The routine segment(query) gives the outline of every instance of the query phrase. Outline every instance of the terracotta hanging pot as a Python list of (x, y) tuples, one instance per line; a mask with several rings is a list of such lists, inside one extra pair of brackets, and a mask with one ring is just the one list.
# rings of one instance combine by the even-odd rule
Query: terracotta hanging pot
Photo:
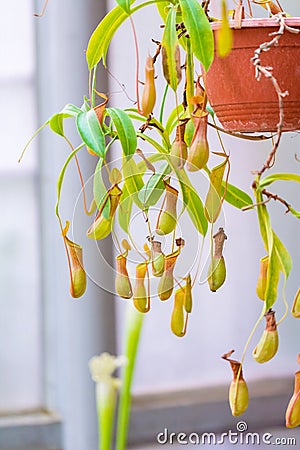
[[(233, 48), (227, 57), (221, 58), (216, 55), (206, 77), (206, 88), (209, 101), (222, 125), (226, 130), (248, 132), (265, 131), (276, 131), (279, 115), (278, 98), (271, 81), (262, 76), (260, 81), (256, 81), (254, 65), (251, 59), (254, 55), (254, 51), (263, 43), (271, 40), (270, 33), (278, 31), (278, 25), (273, 17), (265, 19), (245, 19), (241, 21), (242, 28), (233, 30)], [(289, 95), (284, 98), (284, 131), (300, 130), (300, 33), (296, 34), (285, 31), (279, 41), (279, 45), (261, 54), (262, 65), (273, 67), (273, 73), (282, 91), (288, 90)], [(291, 27), (300, 29), (300, 18), (288, 18), (285, 23)], [(214, 32), (219, 26), (219, 22), (212, 24)]]

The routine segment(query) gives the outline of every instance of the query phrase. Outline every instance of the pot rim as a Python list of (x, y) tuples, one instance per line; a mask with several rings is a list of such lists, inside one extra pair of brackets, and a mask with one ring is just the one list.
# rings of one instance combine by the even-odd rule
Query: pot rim
[[(243, 19), (241, 22), (241, 28), (236, 26), (238, 21), (234, 20), (229, 20), (230, 28), (236, 29), (251, 28), (271, 28), (278, 27), (279, 25), (277, 20), (273, 18), (255, 18), (251, 19)], [(300, 17), (290, 17), (285, 19), (286, 26), (294, 27), (300, 27)], [(219, 22), (215, 22), (211, 23), (212, 30), (218, 30), (221, 26), (221, 21)]]

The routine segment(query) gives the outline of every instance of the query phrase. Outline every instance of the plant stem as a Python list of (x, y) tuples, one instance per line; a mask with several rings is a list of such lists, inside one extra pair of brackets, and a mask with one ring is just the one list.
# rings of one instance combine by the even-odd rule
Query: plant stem
[(93, 70), (92, 80), (91, 91), (91, 107), (94, 108), (95, 104), (95, 97), (96, 79), (97, 65), (96, 65)]
[(116, 390), (114, 386), (109, 383), (97, 383), (96, 388), (97, 403), (98, 417), (99, 441), (99, 450), (111, 450), (113, 431), (114, 417), (116, 402)]
[(163, 96), (161, 105), (159, 119), (159, 121), (161, 124), (163, 120), (163, 116), (165, 104), (168, 91), (169, 86), (170, 85), (166, 84)]
[(143, 314), (137, 311), (132, 304), (129, 303), (126, 318), (125, 343), (125, 350), (123, 353), (128, 359), (128, 363), (124, 369), (120, 394), (118, 413), (116, 444), (116, 450), (125, 450), (126, 446), (128, 431), (129, 419), (131, 403), (131, 388), (136, 359), (143, 319)]

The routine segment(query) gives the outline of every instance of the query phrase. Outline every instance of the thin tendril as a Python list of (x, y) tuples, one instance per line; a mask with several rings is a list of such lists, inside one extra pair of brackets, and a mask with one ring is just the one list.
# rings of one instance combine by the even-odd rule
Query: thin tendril
[(288, 314), (289, 306), (287, 302), (286, 295), (286, 277), (284, 280), (284, 283), (282, 291), (282, 295), (285, 308), (285, 311), (282, 317), (276, 324), (277, 326), (281, 324), (283, 322), (287, 315)]

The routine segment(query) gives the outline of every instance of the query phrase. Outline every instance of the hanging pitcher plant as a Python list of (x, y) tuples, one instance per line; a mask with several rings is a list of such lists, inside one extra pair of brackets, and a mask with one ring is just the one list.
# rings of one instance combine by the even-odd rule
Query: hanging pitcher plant
[[(284, 34), (297, 34), (300, 28), (291, 28), (285, 23), (287, 15), (277, 1), (238, 1), (235, 11), (228, 11), (225, 0), (220, 0), (222, 18), (210, 17), (209, 1), (189, 0), (152, 0), (137, 3), (133, 0), (117, 0), (116, 5), (101, 21), (90, 37), (86, 52), (87, 65), (90, 72), (88, 94), (81, 107), (69, 104), (46, 121), (42, 128), (46, 126), (65, 140), (70, 149), (70, 153), (60, 173), (57, 185), (58, 196), (56, 212), (61, 225), (60, 198), (67, 167), (74, 159), (82, 179), (76, 153), (88, 152), (95, 160), (94, 187), (90, 210), (86, 206), (86, 195), (83, 187), (86, 213), (90, 215), (90, 225), (86, 231), (87, 237), (97, 241), (107, 238), (117, 228), (126, 239), (126, 245), (118, 244), (120, 251), (115, 260), (115, 289), (118, 296), (134, 305), (140, 315), (151, 311), (150, 297), (155, 296), (170, 305), (170, 328), (176, 336), (182, 338), (188, 331), (188, 318), (192, 313), (193, 287), (199, 278), (198, 263), (184, 272), (181, 266), (181, 256), (186, 250), (189, 234), (181, 225), (183, 216), (187, 216), (201, 240), (208, 239), (211, 248), (207, 282), (212, 292), (218, 291), (232, 274), (226, 272), (225, 256), (230, 250), (230, 231), (219, 226), (218, 222), (224, 201), (243, 211), (252, 210), (256, 212), (262, 241), (265, 249), (260, 261), (257, 261), (258, 280), (256, 289), (258, 298), (264, 303), (256, 328), (265, 317), (267, 323), (261, 339), (253, 351), (253, 358), (261, 364), (276, 356), (280, 331), (272, 307), (282, 299), (278, 292), (279, 280), (283, 278), (285, 286), (292, 270), (292, 261), (289, 252), (273, 228), (269, 208), (271, 201), (284, 206), (291, 220), (299, 220), (300, 214), (288, 201), (269, 188), (281, 181), (291, 181), (298, 190), (300, 175), (292, 173), (267, 173), (275, 164), (282, 133), (286, 92), (281, 91), (280, 80), (273, 77), (272, 68), (261, 65), (260, 53), (266, 49), (271, 53)], [(252, 17), (252, 3), (261, 4), (265, 14), (273, 16), (279, 31), (253, 55), (253, 90), (261, 78), (266, 78), (277, 96), (278, 128), (273, 134), (248, 135), (225, 130), (217, 124), (215, 114), (206, 90), (210, 68), (215, 58), (225, 59), (230, 55), (233, 43), (232, 28), (242, 25), (245, 14)], [(96, 90), (97, 71), (100, 64), (107, 67), (107, 51), (116, 31), (126, 20), (130, 20), (138, 56), (139, 42), (136, 37), (134, 22), (135, 12), (155, 6), (161, 16), (160, 41), (153, 40), (149, 45), (153, 52), (145, 57), (138, 57), (133, 75), (136, 81), (136, 103), (123, 110), (113, 104), (107, 95)], [(270, 154), (262, 168), (256, 168), (251, 192), (247, 193), (230, 183), (230, 156), (222, 140), (223, 132), (238, 138), (251, 140), (256, 148), (260, 140), (270, 141)], [(70, 265), (71, 295), (76, 298), (84, 294), (86, 283), (83, 249), (66, 237), (67, 229), (61, 228)], [(232, 351), (222, 357), (231, 363), (234, 377), (230, 387), (230, 407), (234, 416), (242, 414), (248, 406), (248, 390), (243, 375), (245, 349), (240, 362), (230, 359)], [(128, 257), (132, 248), (138, 248), (134, 231), (130, 230), (130, 221), (137, 210), (143, 217), (143, 229), (138, 231), (145, 236), (143, 250), (138, 252), (141, 259), (133, 264)], [(287, 426), (295, 426), (300, 423), (299, 412), (299, 377), (297, 372), (296, 389), (287, 414)], [(75, 121), (81, 144), (74, 149), (64, 132), (64, 122), (71, 119)], [(200, 172), (208, 180), (208, 189), (202, 194), (193, 182)], [(220, 145), (212, 151), (207, 128), (216, 130)], [(296, 319), (300, 317), (300, 295), (298, 291), (291, 312)], [(173, 102), (173, 108), (166, 119), (165, 103), (167, 95)], [(165, 91), (162, 99), (157, 98), (157, 83), (165, 83)], [(116, 159), (112, 156), (112, 146), (120, 152)], [(219, 25), (214, 36), (211, 23)], [(290, 308), (283, 295), (286, 311)], [(108, 173), (108, 182), (104, 181), (104, 173)], [(130, 376), (125, 385), (130, 388)], [(139, 67), (139, 61), (144, 64), (144, 69)], [(166, 240), (162, 248), (162, 237)]]

